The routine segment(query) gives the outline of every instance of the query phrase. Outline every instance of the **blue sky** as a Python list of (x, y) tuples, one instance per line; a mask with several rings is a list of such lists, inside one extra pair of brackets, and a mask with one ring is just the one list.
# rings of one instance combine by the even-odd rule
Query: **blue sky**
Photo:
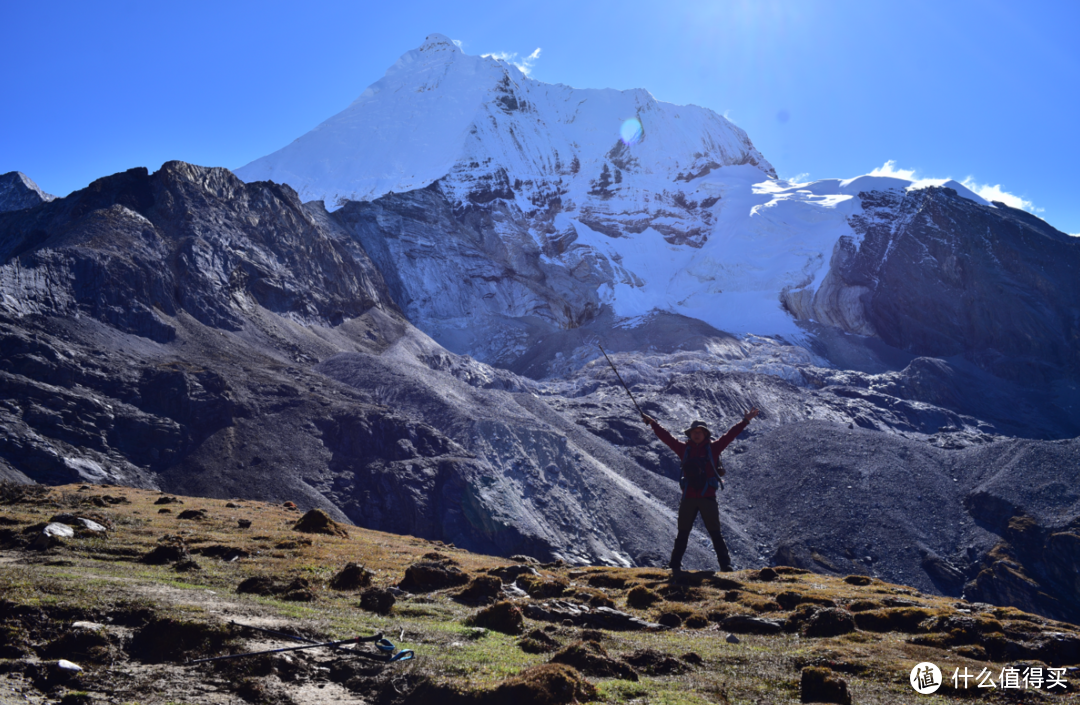
[(593, 88), (646, 88), (661, 101), (710, 107), (741, 126), (784, 178), (848, 178), (886, 168), (921, 178), (953, 178), (977, 187), (996, 187), (1064, 232), (1080, 234), (1080, 201), (1075, 195), (1080, 97), (1080, 2), (830, 0), (655, 2), (327, 2), (51, 2), (6, 2), (0, 10), (0, 41), (7, 57), (0, 119), (0, 173), (21, 170), (51, 194), (64, 195), (104, 175), (137, 166), (155, 169), (169, 159), (234, 169), (285, 145), (349, 104), (402, 54), (436, 31), (458, 40), (466, 54), (514, 54), (536, 80)]

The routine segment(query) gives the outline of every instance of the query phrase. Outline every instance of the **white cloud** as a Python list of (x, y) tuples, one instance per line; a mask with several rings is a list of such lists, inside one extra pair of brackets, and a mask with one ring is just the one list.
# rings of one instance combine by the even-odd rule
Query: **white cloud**
[(790, 183), (795, 184), (801, 184), (808, 183), (810, 175), (808, 172), (803, 172), (790, 177), (782, 178)]
[(1035, 207), (1032, 202), (1003, 190), (1000, 185), (979, 184), (969, 175), (962, 183), (966, 187), (988, 201), (1000, 201), (1013, 208), (1026, 210), (1033, 213), (1042, 213), (1044, 209)]
[[(999, 185), (978, 184), (973, 177), (968, 176), (960, 183), (970, 190), (988, 201), (998, 201), (1014, 208), (1026, 210), (1033, 213), (1042, 213), (1045, 209), (1034, 207), (1034, 203), (1006, 191)], [(881, 176), (897, 178), (913, 181), (913, 187), (919, 188), (923, 187), (943, 184), (952, 179), (950, 177), (942, 178), (921, 178), (917, 176), (915, 169), (905, 169), (897, 168), (894, 160), (888, 160), (882, 167), (876, 168), (870, 172), (869, 176)]]
[(451, 39), (452, 43), (453, 43), (461, 50), (463, 50), (464, 46), (463, 40)]
[(518, 60), (518, 53), (502, 52), (484, 54), (481, 56), (493, 58), (512, 64), (524, 73), (526, 76), (530, 75), (533, 66), (541, 54), (541, 48), (538, 47), (528, 56)]
[(1080, 233), (1077, 233), (1073, 234), (1068, 234), (1072, 237), (1075, 237), (1080, 238)]
[(915, 171), (911, 170), (897, 169), (894, 160), (888, 160), (882, 167), (876, 168), (870, 172), (869, 176), (875, 176), (897, 178), (914, 181), (915, 179)]

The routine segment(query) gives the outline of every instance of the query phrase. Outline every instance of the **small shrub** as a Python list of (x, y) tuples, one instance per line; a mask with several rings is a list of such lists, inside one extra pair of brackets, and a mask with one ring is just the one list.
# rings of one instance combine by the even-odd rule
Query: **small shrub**
[(389, 614), (395, 603), (396, 599), (394, 595), (388, 589), (372, 587), (365, 590), (361, 593), (359, 606), (364, 610), (383, 615)]
[(481, 610), (468, 618), (465, 623), (470, 626), (481, 627), (508, 634), (514, 635), (523, 633), (524, 618), (521, 610), (511, 602), (504, 600)]
[(463, 590), (454, 597), (458, 600), (469, 603), (480, 603), (489, 602), (494, 600), (501, 596), (502, 592), (502, 581), (496, 577), (487, 575), (474, 578), (470, 584)]
[(330, 588), (338, 591), (356, 590), (361, 588), (371, 586), (371, 581), (372, 573), (362, 566), (354, 562), (350, 562), (339, 572), (333, 576), (329, 582)]
[(848, 584), (858, 586), (865, 586), (870, 585), (873, 581), (872, 577), (860, 575), (850, 575), (843, 578), (843, 581)]
[(626, 598), (628, 606), (639, 609), (645, 609), (662, 599), (658, 593), (643, 586), (638, 586), (631, 589), (628, 593)]
[(802, 670), (800, 681), (800, 700), (804, 703), (836, 703), (840, 705), (851, 705), (851, 698), (846, 682), (829, 669), (822, 667), (807, 667)]
[(894, 632), (914, 633), (918, 631), (920, 623), (935, 615), (933, 611), (925, 608), (909, 607), (898, 607), (858, 612), (855, 616), (855, 622), (860, 630), (878, 632)]
[(558, 597), (564, 595), (569, 586), (566, 581), (558, 578), (552, 578), (534, 574), (521, 574), (516, 581), (518, 586), (525, 590), (533, 599), (546, 599)]
[(562, 649), (553, 656), (550, 662), (568, 665), (589, 676), (604, 678), (619, 678), (632, 681), (637, 681), (639, 677), (637, 673), (629, 664), (610, 657), (602, 645), (594, 641), (577, 641)]

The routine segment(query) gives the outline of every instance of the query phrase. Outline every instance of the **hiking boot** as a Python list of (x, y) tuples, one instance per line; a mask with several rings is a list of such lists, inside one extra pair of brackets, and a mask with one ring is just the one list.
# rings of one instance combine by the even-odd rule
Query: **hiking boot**
[(685, 577), (685, 573), (678, 567), (672, 567), (671, 570), (671, 581), (676, 582), (681, 582)]
[(733, 566), (729, 563), (728, 564), (722, 565), (719, 567), (720, 572), (733, 572), (734, 570)]

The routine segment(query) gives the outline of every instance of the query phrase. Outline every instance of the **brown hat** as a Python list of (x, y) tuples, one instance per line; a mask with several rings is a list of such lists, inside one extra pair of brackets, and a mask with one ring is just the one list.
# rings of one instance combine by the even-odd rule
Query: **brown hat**
[(707, 425), (704, 421), (698, 420), (694, 420), (691, 424), (689, 428), (685, 429), (684, 433), (689, 436), (692, 430), (699, 428), (703, 429), (706, 435), (706, 437), (711, 438), (711, 432)]

